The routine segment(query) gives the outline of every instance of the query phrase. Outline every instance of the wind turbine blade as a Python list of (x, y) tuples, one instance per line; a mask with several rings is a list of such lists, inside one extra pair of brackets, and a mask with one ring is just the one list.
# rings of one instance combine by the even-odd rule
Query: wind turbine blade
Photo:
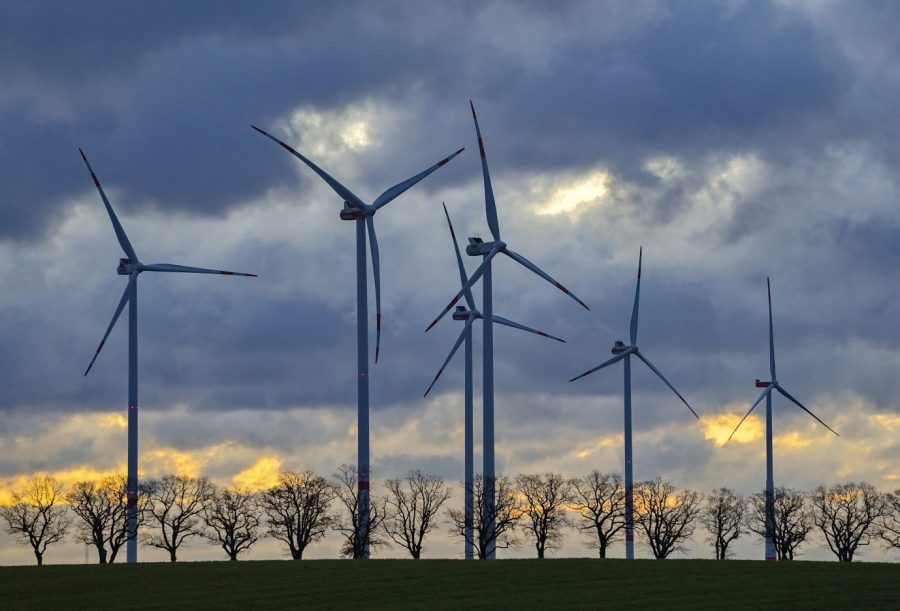
[(449, 354), (438, 371), (428, 388), (423, 395), (424, 398), (428, 395), (440, 376), (441, 376), (445, 368), (457, 351), (465, 338), (465, 335), (474, 319), (469, 318), (465, 324), (463, 329), (460, 333)]
[(151, 264), (142, 266), (140, 271), (161, 272), (176, 272), (189, 273), (212, 274), (217, 274), (235, 276), (257, 277), (257, 274), (202, 268), (171, 264), (158, 263), (160, 264)]
[(518, 329), (532, 333), (564, 343), (567, 342), (563, 339), (559, 338), (542, 331), (537, 330), (526, 326), (501, 317), (493, 314), (492, 318), (493, 322), (510, 327)]
[[(454, 229), (448, 213), (446, 205), (442, 202), (450, 231), (455, 252), (457, 261), (461, 284), (461, 286), (465, 286), (468, 279), (466, 273), (465, 268), (457, 242)], [(470, 288), (465, 290), (464, 294), (466, 302), (470, 310), (474, 311), (475, 309), (474, 299)]]
[(633, 353), (650, 368), (680, 399), (697, 419), (700, 420), (699, 416), (696, 412), (685, 399), (663, 375), (651, 362), (638, 351)]
[(86, 157), (82, 149), (78, 149), (89, 171), (108, 213), (118, 240), (122, 249), (125, 253), (133, 262), (137, 262), (138, 258), (104, 191), (98, 179)]
[(630, 352), (624, 352), (614, 356), (608, 360), (594, 368), (587, 371), (569, 380), (571, 382), (586, 376), (592, 373), (615, 363), (625, 358)]
[(817, 421), (830, 431), (839, 437), (839, 434), (830, 427), (796, 399), (779, 385), (775, 384), (775, 389), (786, 398), (791, 401), (811, 416)]
[(534, 264), (521, 255), (505, 247), (502, 252), (514, 260), (544, 279), (555, 286), (573, 299), (586, 309), (589, 310), (591, 309), (573, 293), (539, 268)]
[(735, 428), (731, 434), (726, 442), (727, 443), (730, 441), (741, 425), (752, 412), (755, 408), (762, 400), (767, 395), (771, 392), (775, 385), (771, 384), (762, 391), (762, 392)]
[(476, 129), (482, 167), (485, 197), (485, 202), (487, 222), (495, 242), (500, 240), (500, 235), (498, 217), (496, 207), (486, 156), (485, 150), (476, 113), (472, 102), (470, 99), (470, 105)]
[(769, 278), (767, 277), (768, 300), (769, 318), (769, 337), (770, 359), (770, 372), (772, 381), (777, 379), (776, 372), (774, 348), (773, 318), (772, 313), (772, 304), (770, 282)]
[(115, 325), (126, 304), (128, 303), (134, 283), (134, 279), (136, 278), (136, 274), (130, 276), (129, 281), (118, 304), (111, 321), (91, 361), (83, 376), (87, 376), (105, 344), (105, 342)]
[(631, 345), (636, 345), (637, 343), (638, 320), (639, 314), (639, 301), (642, 259), (642, 247), (640, 247), (639, 254), (639, 264), (637, 276), (636, 291), (630, 325), (630, 339)]
[(433, 172), (447, 163), (462, 152), (465, 146), (415, 176), (393, 186), (377, 197), (372, 206), (377, 210), (391, 201), (423, 179)]
[(381, 317), (380, 296), (380, 263), (378, 245), (374, 225), (374, 221), (372, 216), (366, 216), (366, 222), (371, 252), (376, 303), (376, 340), (375, 361), (377, 364), (380, 350)]
[(350, 205), (360, 209), (364, 209), (365, 205), (360, 198), (314, 163), (287, 144), (263, 130), (255, 126), (250, 126), (263, 135), (276, 142), (286, 150), (302, 161), (325, 181), (339, 196)]
[(426, 332), (430, 330), (444, 315), (452, 309), (464, 294), (466, 290), (470, 290), (471, 288), (483, 274), (487, 266), (500, 250), (497, 248), (493, 248), (482, 263), (440, 314), (431, 323), (426, 329)]

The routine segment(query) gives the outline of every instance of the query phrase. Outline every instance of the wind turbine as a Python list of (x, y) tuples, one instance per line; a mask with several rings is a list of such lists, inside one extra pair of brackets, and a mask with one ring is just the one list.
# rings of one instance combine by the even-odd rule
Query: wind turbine
[[(484, 514), (488, 523), (488, 529), (492, 534), (495, 524), (495, 508), (494, 487), (495, 477), (494, 428), (493, 331), (492, 278), (491, 262), (497, 254), (504, 254), (552, 284), (589, 310), (588, 306), (561, 284), (524, 257), (508, 248), (506, 243), (500, 239), (499, 222), (486, 158), (485, 149), (473, 103), (469, 101), (479, 146), (483, 176), (487, 222), (494, 241), (485, 243), (480, 237), (470, 237), (466, 252), (468, 256), (483, 256), (483, 261), (457, 294), (426, 330), (430, 330), (483, 275), (483, 298), (483, 400), (484, 470)], [(495, 543), (490, 543), (487, 555), (492, 560), (495, 556)]]
[[(423, 396), (427, 396), (462, 343), (465, 342), (465, 440), (465, 558), (470, 561), (474, 556), (473, 534), (474, 512), (473, 487), (474, 483), (473, 418), (472, 332), (471, 328), (475, 320), (485, 318), (476, 308), (470, 287), (466, 287), (468, 279), (458, 246), (455, 233), (445, 203), (444, 208), (456, 256), (461, 284), (464, 288), (464, 297), (468, 306), (457, 306), (453, 316), (454, 320), (465, 321), (464, 326), (446, 359), (443, 363)], [(493, 314), (493, 321), (500, 324), (539, 335), (565, 343), (565, 340)]]
[(766, 401), (766, 472), (765, 511), (766, 526), (765, 547), (765, 560), (770, 561), (776, 560), (776, 553), (774, 537), (775, 523), (773, 461), (772, 408), (772, 389), (776, 390), (786, 398), (795, 404), (830, 431), (836, 435), (838, 434), (784, 389), (777, 380), (776, 374), (771, 292), (770, 282), (767, 276), (768, 305), (769, 313), (769, 331), (770, 381), (756, 380), (756, 388), (765, 388), (734, 430), (726, 442), (730, 441), (741, 425), (764, 397)]
[(631, 398), (631, 355), (635, 356), (651, 369), (679, 398), (698, 420), (698, 415), (685, 399), (663, 375), (638, 349), (637, 340), (642, 253), (642, 247), (639, 252), (639, 263), (635, 296), (630, 325), (630, 345), (626, 346), (623, 341), (615, 341), (612, 351), (613, 357), (594, 368), (569, 380), (571, 382), (618, 362), (624, 360), (624, 437), (625, 459), (625, 480), (626, 496), (625, 501), (626, 559), (634, 559), (634, 537), (633, 533), (634, 517), (633, 487), (632, 438)]
[(141, 272), (175, 272), (230, 275), (256, 277), (256, 274), (243, 273), (170, 264), (143, 264), (138, 258), (101, 185), (82, 149), (78, 149), (89, 171), (109, 216), (119, 243), (126, 256), (120, 259), (117, 274), (129, 277), (128, 283), (115, 311), (111, 321), (84, 375), (87, 376), (124, 308), (127, 303), (129, 308), (128, 418), (127, 499), (127, 528), (130, 534), (126, 549), (126, 559), (128, 563), (137, 562), (137, 537), (138, 447), (138, 371), (137, 367), (138, 353), (137, 322), (137, 279)]
[(379, 253), (373, 218), (377, 211), (462, 152), (464, 147), (418, 174), (387, 189), (370, 204), (364, 202), (346, 187), (292, 147), (258, 127), (251, 126), (255, 130), (278, 144), (305, 164), (329, 185), (343, 201), (343, 208), (340, 213), (341, 220), (356, 222), (357, 299), (358, 423), (358, 483), (359, 521), (358, 541), (365, 541), (364, 558), (369, 556), (368, 535), (369, 511), (369, 392), (366, 248), (366, 232), (369, 239), (371, 251), (376, 303), (376, 339), (375, 360), (377, 364), (380, 348), (381, 317), (380, 300), (380, 274)]

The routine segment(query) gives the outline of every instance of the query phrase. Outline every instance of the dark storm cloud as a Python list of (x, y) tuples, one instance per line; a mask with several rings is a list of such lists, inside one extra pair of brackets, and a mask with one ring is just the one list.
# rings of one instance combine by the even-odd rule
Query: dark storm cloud
[[(565, 345), (507, 329), (495, 328), (499, 440), (509, 444), (543, 438), (584, 442), (621, 431), (621, 366), (569, 385), (565, 380), (607, 359), (611, 342), (627, 336), (638, 246), (646, 246), (639, 345), (703, 414), (750, 401), (767, 369), (765, 276), (772, 275), (779, 365), (786, 387), (840, 415), (834, 397), (849, 392), (892, 414), (900, 387), (895, 370), (898, 271), (897, 141), (897, 12), (888, 4), (811, 7), (762, 2), (389, 5), (268, 3), (260, 7), (237, 3), (145, 5), (45, 3), (4, 6), (0, 20), (0, 72), (8, 85), (0, 95), (0, 244), (14, 263), (0, 262), (9, 289), (0, 302), (4, 387), (0, 409), (36, 418), (64, 412), (120, 410), (125, 394), (125, 317), (87, 380), (80, 377), (123, 289), (111, 274), (119, 249), (75, 147), (84, 146), (143, 259), (167, 259), (174, 245), (193, 259), (173, 261), (260, 272), (255, 280), (141, 278), (141, 402), (150, 410), (185, 413), (146, 429), (173, 447), (196, 449), (230, 438), (283, 451), (346, 431), (356, 418), (353, 228), (336, 220), (339, 202), (306, 167), (248, 128), (255, 122), (277, 132), (297, 107), (338, 114), (349, 108), (372, 109), (378, 143), (362, 151), (334, 152), (325, 167), (366, 198), (465, 144), (468, 151), (378, 216), (385, 321), (381, 362), (372, 366), (373, 421), (389, 432), (420, 416), (462, 387), (461, 353), (426, 402), (420, 398), (461, 328), (448, 319), (426, 335), (422, 330), (456, 290), (456, 270), (437, 195), (447, 198), (460, 238), (485, 228), (479, 162), (467, 101), (474, 98), (485, 136), (505, 240), (591, 304), (590, 313), (507, 259), (495, 266), (495, 311), (568, 339)], [(635, 427), (653, 443), (640, 458), (648, 476), (665, 464), (686, 477), (717, 454), (697, 428), (684, 438), (661, 438), (676, 427), (696, 426), (690, 414), (652, 374), (635, 362)], [(535, 216), (536, 190), (598, 170), (609, 171), (611, 193), (573, 215)], [(375, 456), (388, 476), (415, 466), (456, 473), (459, 462), (430, 448), (403, 446)], [(508, 464), (538, 464), (547, 446), (512, 448)], [(247, 419), (266, 420), (277, 410), (303, 415), (271, 426), (240, 426)], [(62, 456), (26, 465), (30, 470), (91, 452), (80, 443)], [(679, 171), (664, 176), (647, 162), (669, 156)], [(784, 423), (801, 424), (805, 415), (784, 410)], [(34, 426), (22, 422), (2, 429), (7, 436)], [(374, 351), (373, 299), (370, 294), (370, 351)]]

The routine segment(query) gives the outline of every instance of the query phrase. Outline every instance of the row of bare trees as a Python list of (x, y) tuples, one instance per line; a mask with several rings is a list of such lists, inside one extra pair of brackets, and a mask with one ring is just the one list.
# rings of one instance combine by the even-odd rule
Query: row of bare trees
[[(359, 529), (358, 478), (354, 465), (342, 465), (330, 479), (311, 472), (283, 472), (274, 486), (258, 493), (216, 486), (206, 478), (169, 475), (143, 484), (136, 499), (141, 543), (167, 551), (173, 563), (183, 542), (195, 538), (220, 546), (231, 561), (266, 536), (283, 543), (292, 559), (302, 559), (306, 549), (333, 531), (343, 536), (342, 556), (362, 558), (366, 549), (395, 543), (417, 559), (422, 556), (426, 537), (445, 521), (456, 536), (467, 537), (465, 513), (453, 507), (441, 512), (453, 493), (440, 476), (411, 471), (404, 478), (385, 481), (385, 496), (371, 496), (368, 529)], [(522, 535), (531, 542), (539, 559), (560, 546), (568, 529), (588, 534), (601, 559), (625, 534), (625, 487), (620, 475), (593, 471), (583, 478), (567, 479), (558, 473), (524, 474), (513, 479), (500, 475), (495, 482), (495, 516), (484, 515), (484, 479), (477, 477), (474, 484), (475, 510), (472, 543), (481, 559), (492, 545), (501, 548), (520, 547)], [(51, 477), (37, 476), (13, 494), (12, 503), (0, 507), (0, 516), (20, 542), (31, 546), (39, 566), (48, 547), (72, 532), (77, 540), (96, 549), (100, 564), (115, 562), (120, 549), (134, 535), (126, 529), (127, 493), (124, 475), (77, 483), (67, 491)], [(776, 489), (774, 539), (779, 560), (791, 560), (816, 529), (840, 561), (851, 561), (859, 548), (879, 539), (885, 546), (900, 549), (900, 490), (883, 494), (867, 484), (847, 483), (805, 492), (787, 488)], [(748, 532), (765, 537), (765, 493), (758, 493), (746, 498), (725, 487), (704, 496), (661, 479), (640, 482), (634, 487), (635, 529), (655, 558), (663, 559), (683, 549), (698, 523), (705, 527), (716, 559), (730, 558), (730, 544)], [(368, 532), (368, 541), (360, 540), (359, 532)]]

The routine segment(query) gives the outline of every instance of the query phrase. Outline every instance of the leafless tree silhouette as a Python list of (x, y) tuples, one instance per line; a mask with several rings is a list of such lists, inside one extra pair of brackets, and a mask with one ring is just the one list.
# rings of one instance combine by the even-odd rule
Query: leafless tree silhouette
[[(521, 514), (519, 499), (509, 478), (503, 474), (495, 477), (494, 493), (495, 497), (494, 512), (494, 530), (489, 529), (490, 517), (484, 510), (485, 489), (483, 476), (479, 474), (474, 478), (473, 487), (474, 510), (473, 539), (469, 542), (474, 546), (479, 559), (484, 559), (491, 544), (500, 549), (519, 547), (519, 541), (515, 535), (516, 526)], [(466, 540), (467, 534), (465, 512), (461, 510), (451, 509), (448, 513), (454, 532)]]
[(210, 501), (214, 490), (213, 484), (205, 476), (197, 477), (170, 474), (148, 483), (150, 492), (148, 508), (149, 518), (158, 529), (144, 535), (143, 542), (147, 545), (168, 551), (171, 563), (177, 561), (177, 550), (186, 539), (204, 534), (204, 524), (201, 516)]
[(442, 505), (450, 498), (452, 491), (447, 487), (443, 478), (435, 475), (427, 475), (417, 470), (409, 472), (404, 480), (393, 479), (387, 480), (386, 484), (389, 494), (387, 501), (387, 516), (384, 522), (384, 530), (393, 541), (406, 548), (414, 559), (420, 559), (425, 535), (438, 526), (435, 519)]
[(625, 491), (622, 478), (617, 474), (607, 474), (594, 470), (585, 477), (571, 480), (572, 490), (572, 508), (579, 512), (581, 517), (576, 527), (580, 530), (594, 533), (597, 538), (597, 544), (600, 558), (606, 558), (607, 549), (619, 536), (625, 525), (624, 511), (625, 503)]
[(267, 532), (272, 537), (287, 544), (291, 557), (295, 560), (300, 560), (308, 546), (324, 537), (333, 520), (328, 511), (337, 494), (335, 487), (325, 478), (310, 471), (299, 473), (289, 471), (280, 474), (277, 484), (262, 494), (262, 505), (266, 515)]
[(236, 561), (239, 554), (248, 550), (257, 542), (260, 536), (259, 528), (260, 520), (259, 495), (248, 491), (215, 487), (202, 515), (203, 520), (208, 528), (204, 535), (211, 543), (220, 545), (231, 561)]
[(828, 546), (841, 562), (850, 562), (859, 547), (869, 545), (873, 537), (877, 536), (877, 521), (885, 514), (885, 504), (883, 495), (868, 483), (856, 483), (852, 482), (829, 487), (819, 486), (810, 493), (813, 520), (824, 536)]
[(366, 547), (373, 548), (387, 544), (387, 541), (380, 536), (383, 522), (387, 512), (385, 500), (374, 496), (370, 494), (368, 524), (362, 537), (359, 528), (361, 521), (358, 488), (359, 476), (356, 466), (349, 464), (342, 464), (334, 475), (337, 480), (336, 488), (337, 492), (337, 498), (345, 511), (334, 519), (333, 528), (344, 536), (345, 542), (341, 549), (341, 556), (357, 559), (366, 558)]
[[(798, 548), (806, 539), (813, 527), (813, 523), (805, 494), (801, 490), (779, 487), (775, 489), (774, 507), (775, 511), (774, 539), (778, 560), (793, 560), (798, 553)], [(765, 538), (766, 530), (765, 491), (751, 495), (747, 513), (746, 524), (749, 530)]]
[(97, 550), (99, 564), (114, 563), (120, 549), (127, 541), (136, 537), (139, 528), (145, 523), (147, 506), (149, 499), (149, 488), (145, 485), (139, 486), (136, 502), (138, 529), (132, 532), (127, 528), (127, 509), (128, 505), (127, 480), (126, 475), (114, 475), (95, 481), (78, 481), (66, 495), (66, 501), (79, 520), (77, 539), (87, 545), (93, 545)]
[(701, 515), (701, 520), (710, 534), (709, 540), (713, 543), (717, 560), (724, 560), (729, 556), (728, 547), (730, 543), (738, 538), (745, 532), (744, 515), (746, 500), (740, 495), (728, 488), (723, 487), (716, 490), (706, 498), (706, 502)]
[(697, 492), (689, 490), (678, 492), (673, 484), (658, 478), (654, 480), (640, 482), (635, 488), (635, 522), (645, 535), (649, 546), (656, 559), (665, 559), (673, 552), (683, 550), (683, 542), (693, 534), (694, 528), (693, 523), (701, 511), (701, 496)]
[(571, 522), (567, 516), (567, 505), (571, 499), (572, 484), (559, 473), (547, 473), (543, 474), (523, 474), (516, 477), (518, 490), (522, 496), (521, 511), (525, 528), (533, 537), (538, 558), (544, 558), (547, 550), (557, 547), (563, 538), (562, 531), (563, 527), (570, 526)]
[(0, 506), (0, 515), (7, 522), (8, 532), (14, 535), (19, 543), (28, 543), (32, 548), (37, 564), (42, 566), (44, 555), (49, 546), (62, 540), (65, 536), (71, 521), (66, 507), (63, 503), (62, 485), (51, 476), (35, 475), (22, 488), (11, 491), (12, 503)]

